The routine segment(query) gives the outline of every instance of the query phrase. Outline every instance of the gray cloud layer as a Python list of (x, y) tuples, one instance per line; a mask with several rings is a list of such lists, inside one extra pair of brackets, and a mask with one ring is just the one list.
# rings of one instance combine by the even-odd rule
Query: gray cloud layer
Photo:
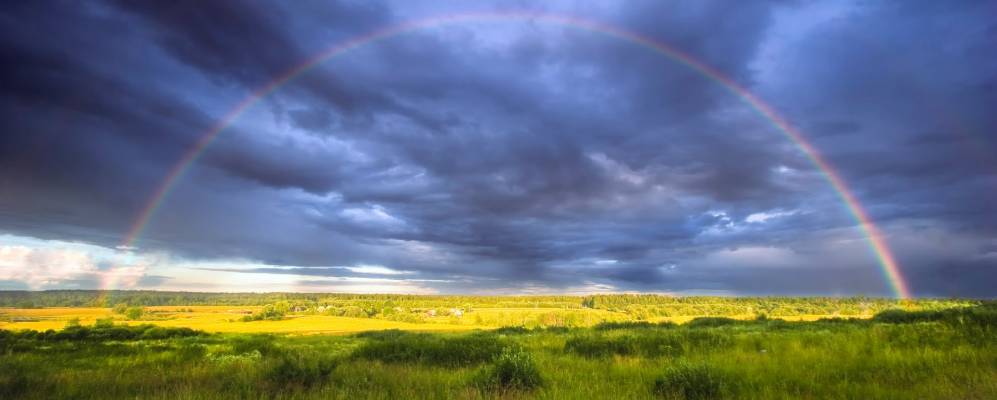
[[(247, 259), (296, 269), (253, 268), (245, 273), (297, 273), (303, 278), (343, 275), (340, 265), (374, 264), (407, 271), (437, 290), (455, 292), (543, 287), (554, 290), (605, 285), (621, 290), (694, 291), (764, 294), (888, 294), (888, 289), (849, 214), (814, 165), (769, 123), (717, 83), (633, 43), (574, 28), (527, 20), (471, 22), (420, 30), (366, 45), (299, 76), (247, 111), (219, 137), (167, 199), (137, 245), (144, 251), (163, 251), (191, 260)], [(541, 12), (578, 15), (616, 25), (667, 43), (714, 67), (767, 100), (804, 132), (839, 171), (888, 237), (916, 294), (993, 296), (997, 267), (997, 148), (994, 144), (997, 73), (997, 27), (993, 5), (983, 1), (878, 3), (712, 2), (681, 4), (649, 2), (550, 5)], [(418, 16), (482, 10), (461, 3), (323, 2), (268, 3), (107, 1), (88, 3), (14, 2), (0, 20), (0, 112), (5, 124), (0, 142), (0, 232), (115, 246), (172, 165), (212, 126), (249, 93), (329, 45)]]

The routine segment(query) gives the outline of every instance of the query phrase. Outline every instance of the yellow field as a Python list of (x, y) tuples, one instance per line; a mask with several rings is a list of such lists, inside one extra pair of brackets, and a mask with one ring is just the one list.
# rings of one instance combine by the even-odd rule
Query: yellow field
[[(816, 321), (823, 318), (829, 318), (836, 317), (833, 315), (790, 315), (788, 316), (770, 316), (770, 318), (777, 319), (781, 319), (787, 321)], [(687, 316), (661, 317), (652, 319), (652, 322), (662, 322), (666, 321), (681, 324), (685, 323), (697, 318), (706, 317), (714, 317), (717, 315), (700, 315), (698, 316)], [(743, 320), (748, 320), (756, 318), (756, 316), (751, 314), (746, 314), (742, 315), (725, 315), (725, 317)], [(842, 318), (870, 319), (873, 315), (869, 314), (867, 315), (853, 315), (845, 316)]]
[[(625, 320), (623, 314), (603, 310), (548, 308), (478, 308), (459, 320), (443, 317), (424, 323), (407, 323), (381, 319), (359, 318), (318, 315), (290, 315), (284, 320), (243, 322), (238, 320), (249, 313), (258, 311), (261, 307), (243, 306), (156, 306), (147, 308), (142, 320), (127, 320), (124, 316), (113, 313), (110, 308), (82, 308), (62, 307), (30, 309), (0, 308), (0, 329), (16, 330), (27, 329), (33, 330), (62, 329), (72, 318), (78, 318), (83, 325), (90, 325), (100, 318), (113, 318), (115, 323), (126, 324), (151, 324), (167, 327), (184, 327), (211, 332), (233, 332), (252, 333), (256, 332), (310, 334), (344, 334), (374, 330), (397, 329), (415, 331), (451, 331), (496, 328), (494, 321), (504, 321), (508, 325), (528, 324), (559, 313), (573, 313), (592, 323), (599, 321)], [(798, 316), (773, 317), (793, 321), (811, 321), (828, 316), (822, 315), (804, 315)], [(652, 322), (670, 321), (684, 324), (697, 316), (659, 317)], [(753, 315), (732, 316), (741, 319), (752, 319)]]
[[(315, 333), (341, 334), (373, 330), (398, 329), (423, 331), (458, 330), (478, 329), (484, 327), (472, 325), (456, 325), (441, 323), (414, 324), (377, 319), (357, 318), (311, 315), (291, 316), (281, 321), (264, 321), (242, 322), (238, 320), (249, 312), (257, 311), (260, 307), (203, 306), (164, 307), (146, 307), (146, 318), (132, 321), (114, 313), (108, 308), (71, 308), (67, 307), (32, 309), (0, 308), (0, 329), (18, 330), (23, 329), (42, 330), (63, 328), (70, 319), (78, 318), (83, 325), (93, 324), (97, 318), (113, 318), (115, 323), (132, 324), (151, 324), (168, 327), (184, 327), (211, 332), (261, 332), (310, 334)], [(189, 309), (193, 312), (180, 311)]]

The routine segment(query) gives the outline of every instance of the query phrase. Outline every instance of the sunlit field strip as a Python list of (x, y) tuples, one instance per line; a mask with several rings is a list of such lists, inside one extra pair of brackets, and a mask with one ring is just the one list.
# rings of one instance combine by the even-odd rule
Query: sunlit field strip
[[(496, 324), (473, 324), (475, 313), (487, 318), (500, 316), (509, 321), (516, 321), (522, 318), (560, 311), (564, 308), (482, 308), (470, 313), (457, 323), (447, 317), (439, 317), (434, 321), (423, 323), (410, 323), (370, 318), (359, 318), (319, 315), (290, 315), (286, 320), (242, 322), (238, 320), (248, 313), (257, 311), (262, 307), (254, 306), (152, 306), (145, 308), (149, 317), (136, 320), (128, 320), (120, 315), (114, 314), (110, 308), (84, 308), (62, 307), (32, 309), (0, 308), (0, 329), (17, 330), (25, 329), (34, 330), (62, 329), (69, 320), (76, 318), (84, 325), (92, 324), (99, 318), (112, 318), (118, 323), (133, 325), (146, 324), (168, 327), (186, 327), (209, 332), (315, 334), (345, 334), (365, 331), (395, 329), (410, 331), (460, 331), (497, 328)], [(571, 310), (586, 314), (600, 321), (620, 321), (629, 319), (624, 314), (602, 310)], [(813, 321), (834, 315), (803, 315), (781, 316), (776, 315), (771, 318), (779, 318), (789, 321)], [(703, 315), (691, 316), (659, 317), (651, 319), (652, 323), (667, 321), (678, 323), (685, 323)], [(727, 316), (732, 318), (748, 320), (754, 318), (753, 314)], [(872, 315), (863, 315), (855, 318), (867, 318)]]

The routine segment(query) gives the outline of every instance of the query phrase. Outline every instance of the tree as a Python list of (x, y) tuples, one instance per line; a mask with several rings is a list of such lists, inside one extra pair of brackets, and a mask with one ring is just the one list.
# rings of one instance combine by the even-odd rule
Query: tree
[(126, 309), (125, 315), (128, 319), (132, 320), (136, 320), (140, 319), (143, 315), (144, 311), (142, 307), (131, 307)]

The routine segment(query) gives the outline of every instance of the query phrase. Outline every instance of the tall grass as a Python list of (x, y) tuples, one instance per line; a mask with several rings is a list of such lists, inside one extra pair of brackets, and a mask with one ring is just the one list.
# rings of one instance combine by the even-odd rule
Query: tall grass
[(662, 376), (654, 381), (654, 393), (667, 398), (691, 400), (706, 400), (728, 398), (732, 396), (736, 387), (731, 377), (722, 371), (706, 363), (692, 363), (683, 361), (667, 366)]
[(830, 320), (811, 322), (764, 320), (660, 326), (645, 323), (565, 330), (539, 329), (430, 334), (393, 331), (347, 336), (212, 335), (181, 330), (156, 331), (151, 327), (87, 326), (48, 332), (0, 332), (0, 399), (180, 398), (209, 399), (277, 398), (287, 399), (498, 398), (610, 398), (867, 399), (997, 399), (997, 320), (990, 305), (971, 309), (907, 314), (890, 311), (871, 320)]
[(506, 347), (493, 363), (480, 371), (473, 379), (474, 383), (480, 390), (503, 393), (511, 391), (527, 391), (543, 386), (543, 378), (531, 354), (519, 347)]
[(478, 364), (493, 360), (502, 352), (504, 345), (496, 335), (482, 333), (449, 337), (431, 334), (394, 333), (389, 335), (379, 336), (368, 336), (368, 340), (354, 352), (353, 357), (392, 363), (419, 363), (431, 365), (450, 367), (460, 367)]

